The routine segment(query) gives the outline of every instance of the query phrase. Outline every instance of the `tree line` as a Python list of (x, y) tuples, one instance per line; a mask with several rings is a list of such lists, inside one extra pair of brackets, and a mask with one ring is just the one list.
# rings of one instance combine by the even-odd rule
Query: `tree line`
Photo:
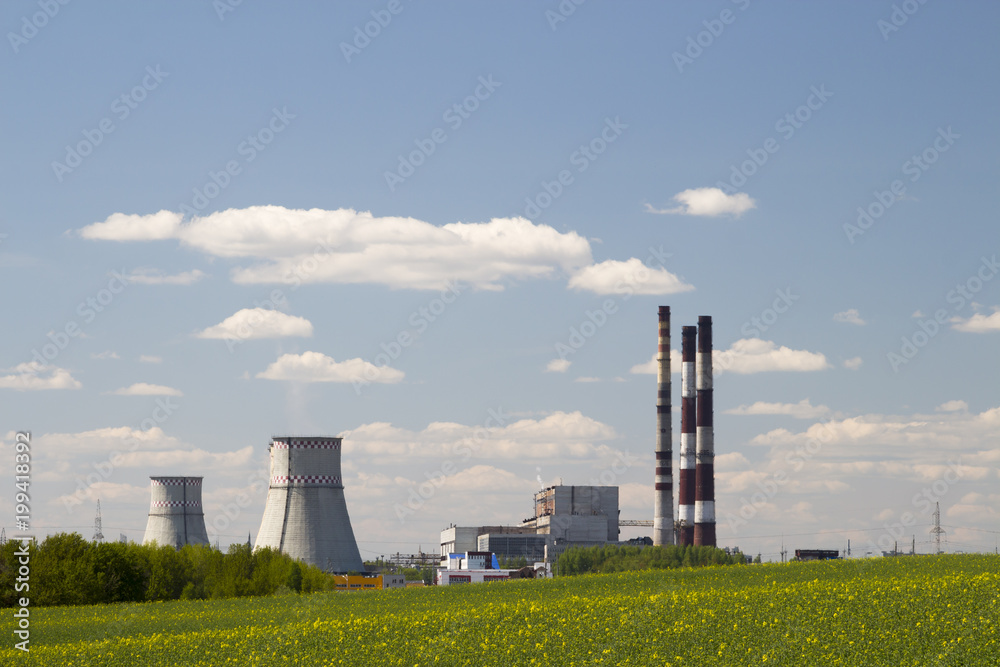
[(729, 565), (746, 563), (745, 556), (739, 552), (728, 553), (721, 549), (708, 546), (679, 546), (675, 545), (661, 546), (643, 546), (613, 545), (609, 544), (603, 546), (581, 547), (570, 547), (560, 555), (556, 563), (555, 569), (557, 576), (568, 576), (589, 573), (608, 573), (634, 570), (657, 569), (672, 569), (686, 567), (700, 567), (714, 565)]
[(0, 607), (14, 606), (19, 597), (28, 597), (32, 606), (75, 605), (184, 599), (224, 598), (270, 595), (283, 592), (310, 592), (334, 589), (332, 577), (318, 568), (296, 561), (274, 549), (252, 550), (249, 544), (231, 545), (226, 553), (206, 545), (187, 545), (179, 549), (172, 546), (144, 545), (133, 543), (96, 543), (84, 540), (78, 533), (60, 533), (48, 537), (42, 542), (28, 544), (29, 560), (28, 590), (17, 591), (20, 562), (15, 552), (21, 550), (21, 541), (9, 540), (0, 550)]

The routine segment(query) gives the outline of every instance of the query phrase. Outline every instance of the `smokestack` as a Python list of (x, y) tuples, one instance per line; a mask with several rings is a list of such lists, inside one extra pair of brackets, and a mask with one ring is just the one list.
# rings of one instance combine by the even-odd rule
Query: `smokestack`
[(716, 546), (716, 530), (714, 484), (714, 445), (713, 400), (712, 329), (712, 317), (700, 315), (698, 325), (696, 431), (696, 482), (694, 545)]
[(363, 572), (364, 567), (349, 518), (341, 475), (341, 437), (307, 437), (274, 437), (269, 447), (270, 459), (270, 482), (265, 510), (254, 548), (270, 547), (329, 572)]
[(682, 331), (682, 389), (679, 487), (679, 518), (678, 545), (689, 545), (694, 544), (696, 488), (696, 363), (697, 326), (683, 326)]
[(151, 500), (147, 525), (142, 544), (156, 543), (162, 546), (180, 547), (188, 544), (209, 544), (205, 523), (202, 502), (202, 477), (151, 477)]
[(666, 306), (659, 306), (659, 329), (658, 342), (657, 429), (653, 537), (654, 545), (674, 545), (672, 462), (671, 383), (670, 352), (670, 308)]

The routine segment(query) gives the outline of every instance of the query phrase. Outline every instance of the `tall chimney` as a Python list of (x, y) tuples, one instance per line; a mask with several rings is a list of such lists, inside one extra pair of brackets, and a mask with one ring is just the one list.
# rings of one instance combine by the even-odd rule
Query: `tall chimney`
[(714, 484), (714, 438), (713, 415), (712, 321), (711, 316), (699, 316), (698, 328), (697, 376), (696, 477), (694, 545), (716, 546), (716, 530)]
[(682, 389), (679, 488), (678, 498), (680, 527), (678, 533), (678, 544), (684, 545), (694, 544), (696, 487), (696, 364), (697, 326), (683, 326), (682, 331)]
[(658, 346), (657, 427), (653, 536), (654, 545), (674, 545), (672, 461), (671, 385), (670, 350), (670, 308), (666, 306), (659, 306)]

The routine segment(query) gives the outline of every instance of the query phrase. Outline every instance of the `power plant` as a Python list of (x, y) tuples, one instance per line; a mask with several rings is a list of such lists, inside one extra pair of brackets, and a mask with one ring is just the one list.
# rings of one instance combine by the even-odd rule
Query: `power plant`
[(151, 477), (151, 500), (146, 530), (142, 544), (156, 543), (162, 546), (172, 546), (179, 547), (189, 544), (209, 544), (202, 505), (202, 477)]
[(674, 545), (674, 529), (672, 463), (671, 371), (670, 362), (670, 306), (659, 306), (659, 314), (657, 365), (657, 425), (653, 530), (653, 545)]
[(696, 373), (695, 368), (697, 327), (685, 325), (682, 329), (682, 386), (679, 489), (678, 495), (679, 515), (677, 534), (677, 544), (684, 546), (694, 544), (695, 507), (696, 499)]
[(341, 475), (341, 454), (342, 438), (319, 436), (276, 437), (269, 444), (270, 466), (270, 481), (263, 517), (254, 548), (270, 547), (329, 572), (341, 573), (365, 571), (349, 518)]
[(682, 334), (680, 470), (678, 489), (678, 520), (673, 522), (671, 416), (670, 308), (661, 305), (658, 310), (657, 395), (657, 422), (653, 541), (655, 545), (695, 545), (716, 546), (714, 475), (713, 373), (712, 317), (700, 315), (697, 326), (682, 326)]

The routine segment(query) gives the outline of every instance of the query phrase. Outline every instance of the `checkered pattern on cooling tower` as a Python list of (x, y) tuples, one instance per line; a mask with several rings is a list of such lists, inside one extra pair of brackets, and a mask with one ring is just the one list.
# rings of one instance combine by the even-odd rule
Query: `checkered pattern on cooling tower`
[(290, 439), (272, 440), (272, 447), (279, 449), (341, 449), (341, 438), (329, 438), (325, 439), (309, 438), (288, 438)]
[(277, 484), (312, 484), (323, 485), (327, 484), (342, 485), (342, 478), (340, 477), (325, 475), (311, 475), (299, 476), (294, 475), (290, 476), (272, 476), (270, 482), (272, 485)]
[(202, 504), (200, 501), (151, 501), (151, 507), (192, 507), (201, 508)]
[(202, 477), (177, 477), (175, 478), (151, 478), (151, 483), (154, 485), (162, 485), (166, 486), (179, 485), (202, 485)]

